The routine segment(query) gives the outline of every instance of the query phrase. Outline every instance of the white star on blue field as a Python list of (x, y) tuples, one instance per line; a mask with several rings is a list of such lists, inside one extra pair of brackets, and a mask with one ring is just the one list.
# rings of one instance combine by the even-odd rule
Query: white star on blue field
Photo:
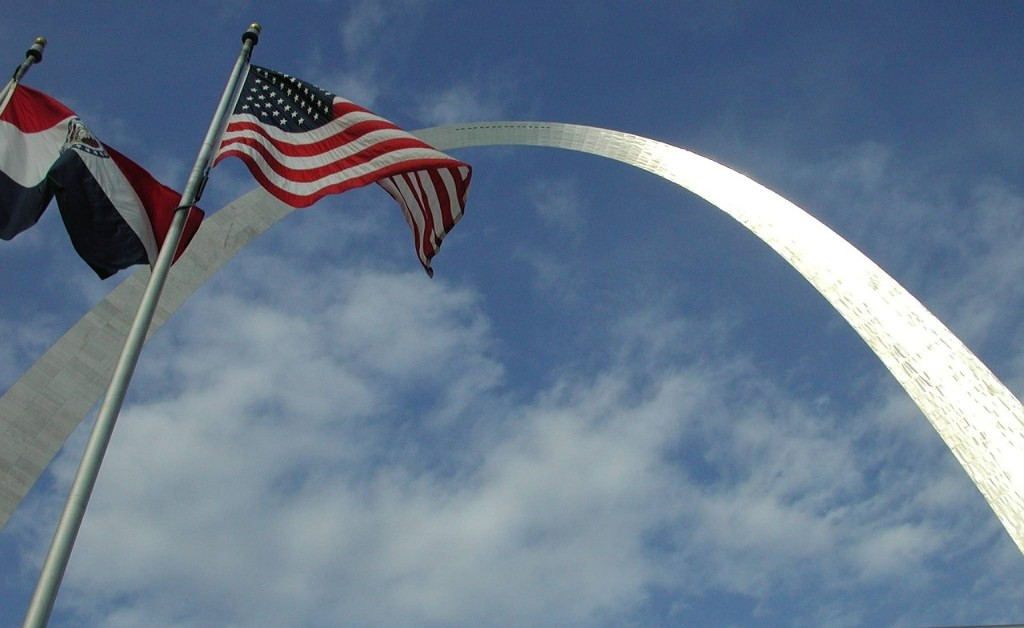
[[(810, 286), (766, 246), (717, 209), (660, 179), (601, 158), (541, 148), (491, 147), (450, 151), (474, 167), (465, 215), (433, 259), (434, 279), (425, 277), (400, 209), (377, 185), (331, 196), (286, 218), (215, 275), (145, 347), (50, 621), (51, 627), (346, 626), (948, 626), (1024, 623), (1024, 557), (923, 415), (863, 342)], [(253, 63), (306, 81), (411, 129), (492, 119), (567, 122), (621, 130), (680, 146), (737, 169), (809, 211), (872, 258), (950, 327), (1019, 398), (1024, 392), (1024, 121), (1023, 5), (1012, 3), (509, 2), (187, 3), (20, 3), (3, 9), (0, 58), (13, 71), (36, 36), (48, 38), (44, 58), (23, 80), (74, 109), (91, 131), (177, 190), (183, 187), (249, 23), (263, 24)], [(5, 390), (60, 336), (129, 273), (100, 281), (72, 250), (55, 206), (34, 227), (0, 246), (1, 390)], [(20, 623), (86, 438), (87, 420), (0, 533), (0, 626)], [(257, 185), (241, 163), (229, 159), (215, 168), (200, 205), (210, 214)]]
[(251, 113), (264, 122), (271, 121), (290, 132), (309, 130), (330, 119), (331, 103), (333, 96), (324, 90), (310, 86), (305, 82), (293, 77), (286, 77), (282, 80), (260, 67), (254, 65), (250, 71), (251, 81), (244, 86), (235, 109), (235, 113)]

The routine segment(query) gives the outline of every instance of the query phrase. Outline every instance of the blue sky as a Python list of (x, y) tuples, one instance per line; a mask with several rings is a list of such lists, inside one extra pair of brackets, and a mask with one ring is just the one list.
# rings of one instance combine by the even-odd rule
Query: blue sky
[[(595, 157), (523, 147), (453, 150), (476, 169), (467, 212), (434, 261), (435, 279), (424, 276), (397, 206), (376, 186), (328, 198), (280, 223), (216, 275), (145, 348), (65, 579), (50, 626), (620, 626), (624, 625), (923, 626), (1024, 622), (1024, 558), (930, 425), (867, 347), (811, 287), (762, 243), (712, 206), (657, 178)], [(0, 54), (13, 70), (36, 35), (49, 38), (45, 59), (24, 81), (73, 108), (101, 139), (134, 158), (171, 187), (182, 188), (249, 22), (265, 28), (253, 62), (304, 78), (410, 128), (506, 118), (579, 123), (625, 131), (682, 146), (739, 170), (802, 206), (874, 259), (936, 314), (1020, 397), (1024, 389), (1023, 151), (1024, 53), (1019, 35), (1024, 5), (1011, 3), (479, 2), (387, 2), (59, 3), (42, 1), (4, 6)], [(77, 259), (53, 207), (35, 228), (0, 246), (1, 389), (9, 385), (121, 279), (99, 280)], [(0, 625), (20, 622), (86, 436), (80, 429), (0, 535)], [(212, 212), (255, 186), (240, 162), (217, 167), (201, 205)]]

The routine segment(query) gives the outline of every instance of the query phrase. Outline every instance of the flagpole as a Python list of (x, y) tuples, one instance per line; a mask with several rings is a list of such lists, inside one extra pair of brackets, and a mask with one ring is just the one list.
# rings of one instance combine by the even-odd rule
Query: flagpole
[(0, 93), (0, 110), (2, 110), (2, 103), (5, 103), (9, 92), (21, 79), (33, 64), (41, 62), (43, 57), (43, 50), (47, 43), (46, 39), (38, 36), (26, 52), (26, 57), (16, 69), (12, 77)]
[(46, 558), (23, 623), (23, 628), (43, 628), (47, 625), (66, 567), (119, 412), (156, 308), (157, 303), (181, 237), (188, 213), (200, 196), (208, 175), (212, 154), (222, 134), (227, 115), (234, 104), (240, 79), (247, 68), (253, 47), (257, 44), (261, 27), (254, 23), (242, 35), (242, 48), (191, 172), (169, 230), (152, 269), (150, 277), (97, 417)]

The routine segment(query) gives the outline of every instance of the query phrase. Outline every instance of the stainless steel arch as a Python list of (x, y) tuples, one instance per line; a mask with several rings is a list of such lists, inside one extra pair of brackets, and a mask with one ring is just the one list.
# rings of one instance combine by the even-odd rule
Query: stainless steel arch
[[(488, 122), (427, 129), (416, 134), (441, 150), (483, 145), (527, 145), (563, 148), (611, 158), (647, 170), (694, 192), (729, 214), (769, 245), (813, 285), (853, 327), (912, 397), (981, 491), (1016, 544), (1024, 553), (1024, 406), (942, 323), (895, 281), (856, 248), (794, 204), (735, 171), (683, 149), (627, 133), (570, 124), (535, 122)], [(4, 523), (102, 391), (148, 272), (136, 273), (82, 319), (0, 398), (0, 523)], [(231, 256), (292, 210), (258, 189), (236, 200), (210, 218), (170, 276), (154, 325), (154, 331)]]

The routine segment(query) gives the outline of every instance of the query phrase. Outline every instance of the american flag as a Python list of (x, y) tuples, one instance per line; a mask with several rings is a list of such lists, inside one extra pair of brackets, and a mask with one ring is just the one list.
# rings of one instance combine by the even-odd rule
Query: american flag
[(292, 76), (251, 65), (215, 158), (215, 164), (227, 156), (241, 157), (257, 181), (274, 196), (294, 207), (307, 207), (326, 195), (337, 193), (376, 182), (395, 198), (413, 232), (417, 254), (427, 273), (432, 276), (431, 261), (443, 239), (462, 216), (471, 176), (471, 167), (433, 148), (388, 121), (347, 100)]

